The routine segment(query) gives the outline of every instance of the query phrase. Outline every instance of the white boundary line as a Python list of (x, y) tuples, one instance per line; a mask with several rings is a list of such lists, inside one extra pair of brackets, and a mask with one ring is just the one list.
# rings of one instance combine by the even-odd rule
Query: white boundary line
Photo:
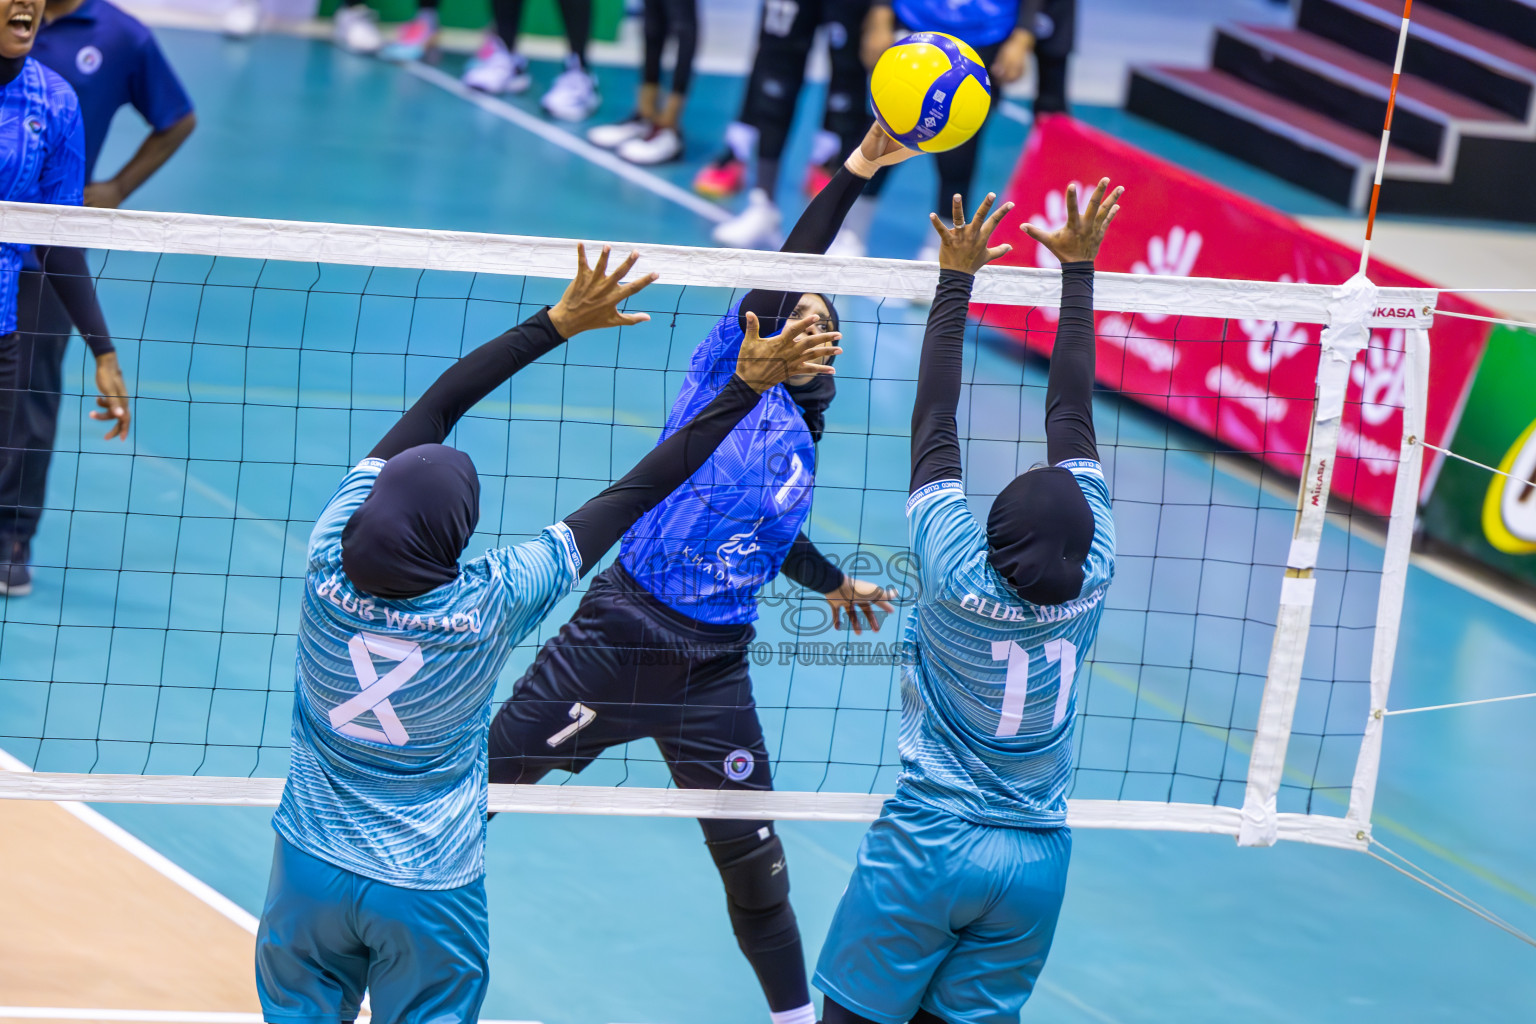
[[(76, 801), (60, 800), (57, 804), (76, 818), (252, 935), (257, 932), (258, 918), (92, 808)], [(28, 766), (4, 750), (0, 748), (0, 788), (5, 784), (7, 772), (29, 775), (34, 774)], [(0, 1018), (7, 1015), (0, 1011)]]
[(409, 74), (478, 107), (483, 110), (622, 178), (627, 181), (710, 221), (717, 223), (730, 219), (732, 214), (721, 207), (629, 162), (505, 101), (467, 87), (454, 77), (421, 62), (411, 62), (399, 66)]
[[(141, 1022), (152, 1024), (263, 1024), (263, 1015), (259, 1012), (191, 1011), (56, 1007), (0, 1006), (0, 1019)], [(481, 1019), (478, 1024), (542, 1024), (535, 1021)], [(365, 1013), (358, 1020), (366, 1022), (371, 1018)]]

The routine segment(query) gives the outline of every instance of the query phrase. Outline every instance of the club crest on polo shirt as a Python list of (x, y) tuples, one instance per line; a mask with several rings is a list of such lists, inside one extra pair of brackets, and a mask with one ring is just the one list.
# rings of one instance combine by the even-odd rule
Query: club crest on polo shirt
[(103, 53), (95, 45), (86, 45), (77, 52), (75, 60), (77, 69), (83, 74), (89, 75), (95, 73), (103, 64)]
[(26, 119), (25, 124), (26, 128), (34, 135), (39, 135), (42, 133), (44, 126), (43, 122), (40, 118), (33, 116)]

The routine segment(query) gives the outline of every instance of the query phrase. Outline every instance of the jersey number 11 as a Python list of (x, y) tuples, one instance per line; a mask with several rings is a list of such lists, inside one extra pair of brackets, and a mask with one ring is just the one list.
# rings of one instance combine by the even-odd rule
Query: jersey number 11
[[(1007, 661), (1004, 696), (999, 723), (995, 735), (1000, 738), (1017, 736), (1020, 728), (1029, 688), (1030, 664), (1030, 653), (1014, 641), (992, 641), (993, 661)], [(1059, 688), (1051, 728), (1056, 728), (1065, 717), (1074, 678), (1077, 648), (1070, 640), (1061, 638), (1047, 641), (1042, 648), (1047, 663), (1060, 663)]]

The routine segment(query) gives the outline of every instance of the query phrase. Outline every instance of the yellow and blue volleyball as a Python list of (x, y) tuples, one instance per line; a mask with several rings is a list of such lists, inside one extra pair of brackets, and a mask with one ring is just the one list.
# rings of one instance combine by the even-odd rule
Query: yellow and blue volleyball
[(990, 83), (984, 64), (974, 49), (956, 37), (938, 32), (916, 32), (898, 41), (881, 55), (872, 72), (870, 90), (877, 119), (883, 129), (905, 146), (927, 152), (940, 152), (955, 148), (972, 138), (984, 122), (990, 107)]

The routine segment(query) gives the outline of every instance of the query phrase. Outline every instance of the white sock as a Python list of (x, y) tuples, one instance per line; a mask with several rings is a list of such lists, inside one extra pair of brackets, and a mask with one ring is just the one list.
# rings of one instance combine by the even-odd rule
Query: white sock
[(801, 1007), (790, 1010), (778, 1012), (771, 1012), (772, 1024), (817, 1024), (817, 1016), (812, 1003), (808, 1003)]

